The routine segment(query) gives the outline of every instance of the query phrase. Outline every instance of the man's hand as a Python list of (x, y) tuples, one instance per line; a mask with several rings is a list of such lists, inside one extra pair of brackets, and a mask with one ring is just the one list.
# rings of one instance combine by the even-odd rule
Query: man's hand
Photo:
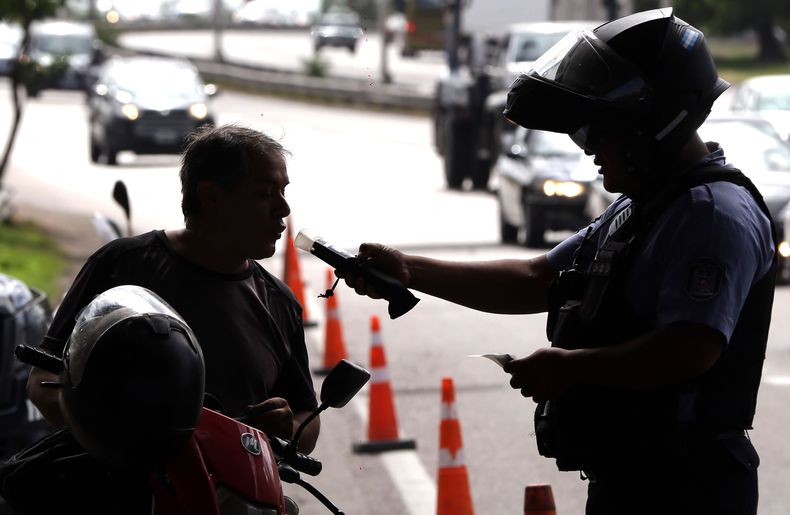
[(513, 360), (505, 364), (504, 371), (512, 375), (510, 385), (515, 389), (520, 389), (523, 396), (532, 397), (535, 402), (554, 399), (566, 391), (577, 382), (570, 358), (573, 351), (552, 347), (539, 349), (527, 357)]
[(249, 407), (250, 413), (252, 417), (252, 425), (270, 436), (276, 436), (287, 439), (292, 439), (294, 431), (294, 418), (293, 413), (287, 401), (283, 398), (275, 397), (266, 400), (260, 403)]

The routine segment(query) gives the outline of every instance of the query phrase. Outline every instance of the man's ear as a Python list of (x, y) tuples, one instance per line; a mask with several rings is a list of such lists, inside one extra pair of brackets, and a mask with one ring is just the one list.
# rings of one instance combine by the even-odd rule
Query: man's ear
[(218, 206), (219, 188), (215, 182), (207, 180), (202, 180), (197, 183), (196, 190), (196, 194), (200, 207), (200, 213), (211, 213), (216, 212)]

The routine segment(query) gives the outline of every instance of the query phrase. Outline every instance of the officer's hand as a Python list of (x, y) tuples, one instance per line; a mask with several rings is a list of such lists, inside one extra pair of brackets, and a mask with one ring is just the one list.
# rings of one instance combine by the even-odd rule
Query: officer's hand
[(530, 397), (536, 402), (553, 399), (560, 395), (575, 384), (576, 380), (569, 363), (570, 351), (563, 348), (540, 348), (529, 356), (508, 362), (503, 368), (508, 373), (512, 375), (510, 385), (515, 389), (520, 389), (523, 396)]
[[(391, 247), (372, 243), (363, 243), (360, 247), (357, 257), (361, 267), (373, 267), (399, 280), (408, 287), (411, 276), (405, 261), (405, 255), (398, 250)], [(381, 298), (380, 294), (361, 276), (352, 272), (347, 274), (336, 269), (335, 273), (337, 277), (344, 279), (347, 285), (352, 288), (360, 295), (366, 295), (375, 299)]]
[(255, 405), (249, 406), (253, 426), (271, 436), (276, 436), (287, 439), (292, 438), (294, 429), (293, 426), (293, 413), (287, 401), (284, 398), (274, 397)]

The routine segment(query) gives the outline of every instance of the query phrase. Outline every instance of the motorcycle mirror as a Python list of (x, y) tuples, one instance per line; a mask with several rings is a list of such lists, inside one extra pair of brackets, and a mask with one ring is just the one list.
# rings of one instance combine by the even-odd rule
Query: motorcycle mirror
[(347, 404), (350, 399), (354, 397), (370, 378), (370, 372), (362, 367), (343, 359), (334, 367), (324, 380), (321, 388), (320, 399), (322, 405), (326, 405), (335, 408), (341, 408)]
[(120, 180), (115, 182), (112, 195), (114, 200), (121, 206), (125, 214), (127, 221), (127, 236), (131, 236), (131, 209), (127, 189), (124, 182)]

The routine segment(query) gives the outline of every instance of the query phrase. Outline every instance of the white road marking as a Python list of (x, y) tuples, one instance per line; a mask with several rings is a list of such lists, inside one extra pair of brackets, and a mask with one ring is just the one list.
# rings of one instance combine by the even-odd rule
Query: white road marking
[[(384, 451), (379, 455), (385, 468), (389, 474), (399, 493), (410, 515), (434, 515), (436, 511), (436, 499), (437, 493), (435, 484), (422, 463), (417, 452), (413, 450)], [(352, 400), (353, 405), (361, 420), (363, 427), (367, 427), (368, 410), (368, 399), (361, 396)]]
[(784, 375), (783, 376), (768, 376), (763, 379), (763, 381), (769, 384), (777, 386), (790, 386), (790, 376)]

